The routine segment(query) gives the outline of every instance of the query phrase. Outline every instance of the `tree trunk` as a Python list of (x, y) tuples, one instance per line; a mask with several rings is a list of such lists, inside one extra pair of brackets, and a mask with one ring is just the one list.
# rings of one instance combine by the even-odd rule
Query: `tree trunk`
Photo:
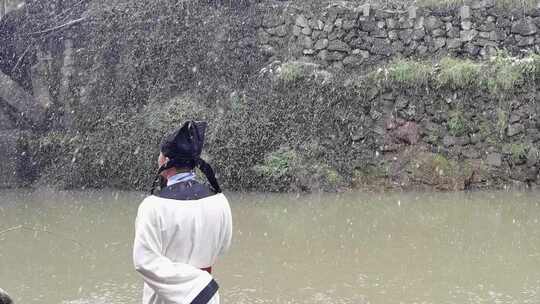
[(31, 68), (32, 95), (34, 96), (35, 100), (45, 108), (48, 108), (52, 103), (51, 99), (50, 90), (57, 89), (51, 83), (51, 61), (53, 61), (52, 56), (48, 54), (45, 54), (43, 50), (39, 49), (36, 52), (36, 62)]
[(17, 83), (8, 76), (0, 72), (0, 96), (6, 103), (10, 105), (10, 109), (21, 114), (24, 118), (24, 120), (29, 122), (32, 128), (40, 128), (44, 121), (46, 109), (44, 105), (40, 104), (32, 95), (27, 92)]
[(8, 0), (0, 0), (0, 19), (1, 19), (5, 16), (6, 12), (6, 1)]
[(70, 87), (73, 76), (75, 73), (73, 53), (73, 42), (69, 39), (64, 39), (64, 45), (63, 64), (61, 70), (60, 77), (61, 75), (59, 92), (58, 101), (63, 107), (62, 114), (62, 120), (61, 125), (69, 129), (73, 124), (73, 115), (71, 111), (70, 91)]

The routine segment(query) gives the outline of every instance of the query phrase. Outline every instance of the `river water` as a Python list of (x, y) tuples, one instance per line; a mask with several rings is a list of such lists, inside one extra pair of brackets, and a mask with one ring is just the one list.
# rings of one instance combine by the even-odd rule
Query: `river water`
[[(230, 253), (215, 265), (215, 276), (221, 286), (221, 295), (223, 303), (529, 303), (540, 303), (540, 193), (481, 192), (477, 193), (372, 194), (360, 193), (299, 195), (289, 194), (229, 194), (234, 216), (234, 241)], [(0, 287), (8, 291), (17, 302), (22, 304), (39, 303), (140, 303), (142, 282), (132, 268), (131, 257), (134, 217), (143, 193), (108, 191), (58, 192), (42, 190), (0, 191), (0, 230), (20, 225), (32, 229), (16, 230), (0, 235)]]

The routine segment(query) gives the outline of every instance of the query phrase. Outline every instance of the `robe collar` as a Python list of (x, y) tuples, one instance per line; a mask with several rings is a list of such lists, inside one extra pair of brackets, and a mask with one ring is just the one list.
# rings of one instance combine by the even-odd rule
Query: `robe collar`
[(174, 175), (167, 179), (167, 186), (170, 186), (180, 182), (183, 182), (193, 180), (195, 179), (195, 173), (193, 172), (181, 172), (183, 173), (178, 173), (175, 175)]

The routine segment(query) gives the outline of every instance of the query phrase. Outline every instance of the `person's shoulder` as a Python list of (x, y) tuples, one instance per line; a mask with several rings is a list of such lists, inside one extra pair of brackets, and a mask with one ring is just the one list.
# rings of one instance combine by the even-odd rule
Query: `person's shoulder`
[(139, 204), (138, 211), (140, 212), (154, 210), (157, 206), (158, 208), (160, 198), (154, 195), (150, 195), (143, 199), (143, 201)]
[(205, 198), (205, 199), (214, 200), (223, 200), (227, 201), (227, 196), (226, 198), (225, 194), (221, 193), (216, 193), (212, 195)]
[(211, 196), (204, 198), (204, 200), (207, 200), (210, 204), (219, 205), (224, 205), (229, 206), (229, 201), (226, 196), (222, 193), (218, 193)]

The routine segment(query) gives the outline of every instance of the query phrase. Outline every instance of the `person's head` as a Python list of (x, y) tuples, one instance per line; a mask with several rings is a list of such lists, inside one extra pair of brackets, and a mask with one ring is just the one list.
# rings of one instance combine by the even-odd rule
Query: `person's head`
[[(167, 179), (174, 175), (178, 173), (187, 172), (191, 172), (195, 169), (192, 167), (183, 167), (173, 166), (173, 167), (163, 170), (160, 174), (163, 178)], [(170, 159), (163, 154), (164, 153), (160, 151), (158, 158), (158, 167), (160, 168), (168, 163)]]
[(12, 304), (13, 302), (9, 296), (5, 291), (0, 288), (0, 304)]
[[(207, 124), (206, 122), (187, 121), (179, 128), (164, 137), (160, 145), (160, 154), (158, 158), (158, 166), (159, 164), (158, 176), (167, 178), (179, 172), (191, 171), (197, 167), (204, 173), (211, 185), (218, 194), (221, 190), (210, 165), (200, 158), (202, 152)], [(155, 180), (152, 189), (152, 194), (156, 184)]]

